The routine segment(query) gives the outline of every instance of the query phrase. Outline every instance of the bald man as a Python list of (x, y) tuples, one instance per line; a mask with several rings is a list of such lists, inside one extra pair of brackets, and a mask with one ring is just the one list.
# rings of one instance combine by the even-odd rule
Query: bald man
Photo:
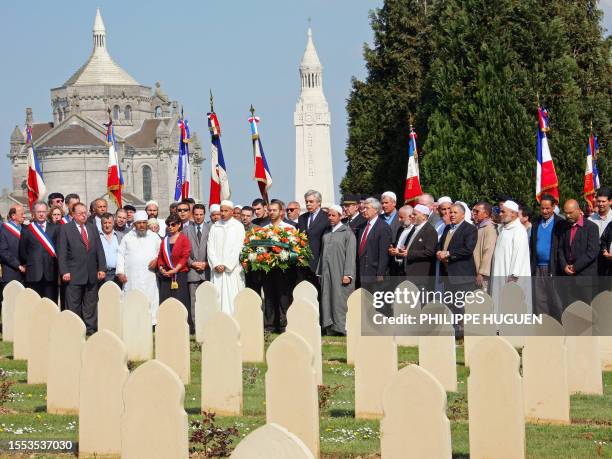
[(561, 271), (566, 275), (571, 276), (596, 276), (597, 272), (596, 257), (597, 259), (599, 244), (599, 234), (597, 225), (583, 217), (578, 201), (571, 199), (564, 204), (564, 211), (568, 225), (563, 234), (558, 254)]
[(589, 304), (592, 298), (592, 289), (597, 273), (597, 259), (599, 252), (599, 230), (597, 225), (584, 217), (578, 202), (574, 199), (567, 200), (563, 207), (567, 223), (561, 236), (558, 252), (559, 269), (565, 275), (571, 277), (580, 277), (581, 281), (569, 282), (566, 286), (569, 296), (564, 302), (566, 306), (572, 301), (581, 300)]

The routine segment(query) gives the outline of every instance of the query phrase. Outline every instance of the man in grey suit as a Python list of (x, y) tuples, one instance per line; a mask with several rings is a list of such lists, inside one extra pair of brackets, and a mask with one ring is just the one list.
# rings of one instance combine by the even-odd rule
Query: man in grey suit
[(202, 204), (194, 204), (192, 213), (193, 222), (183, 230), (184, 234), (188, 236), (191, 246), (191, 250), (188, 262), (190, 269), (188, 273), (188, 281), (191, 300), (191, 316), (194, 323), (189, 323), (191, 335), (195, 333), (195, 293), (199, 285), (204, 281), (210, 279), (210, 272), (207, 260), (207, 243), (209, 230), (209, 226), (204, 222), (205, 216), (205, 206)]
[(62, 281), (66, 284), (65, 293), (66, 298), (65, 302), (66, 308), (81, 317), (85, 323), (88, 335), (96, 333), (97, 326), (98, 281), (104, 280), (106, 273), (106, 260), (98, 229), (94, 222), (87, 223), (87, 208), (83, 203), (78, 203), (73, 206), (74, 220), (60, 227), (57, 245), (57, 253), (59, 270)]

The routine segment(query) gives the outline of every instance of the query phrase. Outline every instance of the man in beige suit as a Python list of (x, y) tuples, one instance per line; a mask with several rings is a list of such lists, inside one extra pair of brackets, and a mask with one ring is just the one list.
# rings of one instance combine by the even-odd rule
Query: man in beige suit
[(492, 206), (484, 200), (474, 205), (472, 212), (472, 218), (474, 223), (478, 229), (478, 237), (476, 246), (474, 252), (474, 258), (477, 273), (476, 280), (477, 286), (487, 293), (489, 290), (489, 280), (492, 262), (492, 258), (495, 248), (497, 237), (497, 231), (496, 226), (491, 219), (492, 211)]

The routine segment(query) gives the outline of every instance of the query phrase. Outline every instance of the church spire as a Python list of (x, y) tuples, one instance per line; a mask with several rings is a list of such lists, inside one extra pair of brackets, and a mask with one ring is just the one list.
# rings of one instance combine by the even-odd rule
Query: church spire
[(93, 38), (94, 52), (99, 48), (105, 49), (106, 45), (106, 38), (105, 40), (106, 32), (104, 22), (103, 22), (99, 8), (97, 8), (93, 29)]
[(303, 57), (300, 66), (301, 87), (302, 91), (314, 89), (322, 90), (322, 72), (323, 68), (319, 59), (312, 37), (312, 31), (309, 20), (309, 25), (307, 35), (307, 42)]

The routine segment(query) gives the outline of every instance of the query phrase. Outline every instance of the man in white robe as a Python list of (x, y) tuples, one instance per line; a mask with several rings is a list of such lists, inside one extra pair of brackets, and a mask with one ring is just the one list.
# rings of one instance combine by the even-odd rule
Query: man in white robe
[(233, 210), (234, 206), (231, 201), (223, 200), (220, 206), (221, 219), (213, 224), (210, 228), (207, 249), (208, 260), (211, 271), (211, 281), (216, 287), (219, 293), (222, 311), (228, 314), (234, 314), (234, 299), (238, 292), (244, 288), (244, 274), (239, 258), (243, 246), (245, 234), (244, 226), (237, 220), (233, 218)]
[(502, 287), (509, 282), (517, 282), (523, 289), (525, 296), (525, 302), (528, 308), (526, 312), (531, 312), (531, 270), (528, 235), (519, 219), (519, 207), (516, 202), (509, 200), (504, 203), (500, 210), (500, 217), (502, 225), (495, 247), (491, 274), (493, 299), (498, 305)]
[(153, 325), (157, 324), (157, 312), (159, 304), (159, 297), (155, 269), (160, 247), (161, 240), (157, 234), (147, 229), (147, 215), (145, 211), (140, 211), (135, 214), (134, 229), (124, 236), (119, 247), (117, 256), (116, 275), (123, 285), (123, 293), (137, 289), (144, 293), (149, 299)]

